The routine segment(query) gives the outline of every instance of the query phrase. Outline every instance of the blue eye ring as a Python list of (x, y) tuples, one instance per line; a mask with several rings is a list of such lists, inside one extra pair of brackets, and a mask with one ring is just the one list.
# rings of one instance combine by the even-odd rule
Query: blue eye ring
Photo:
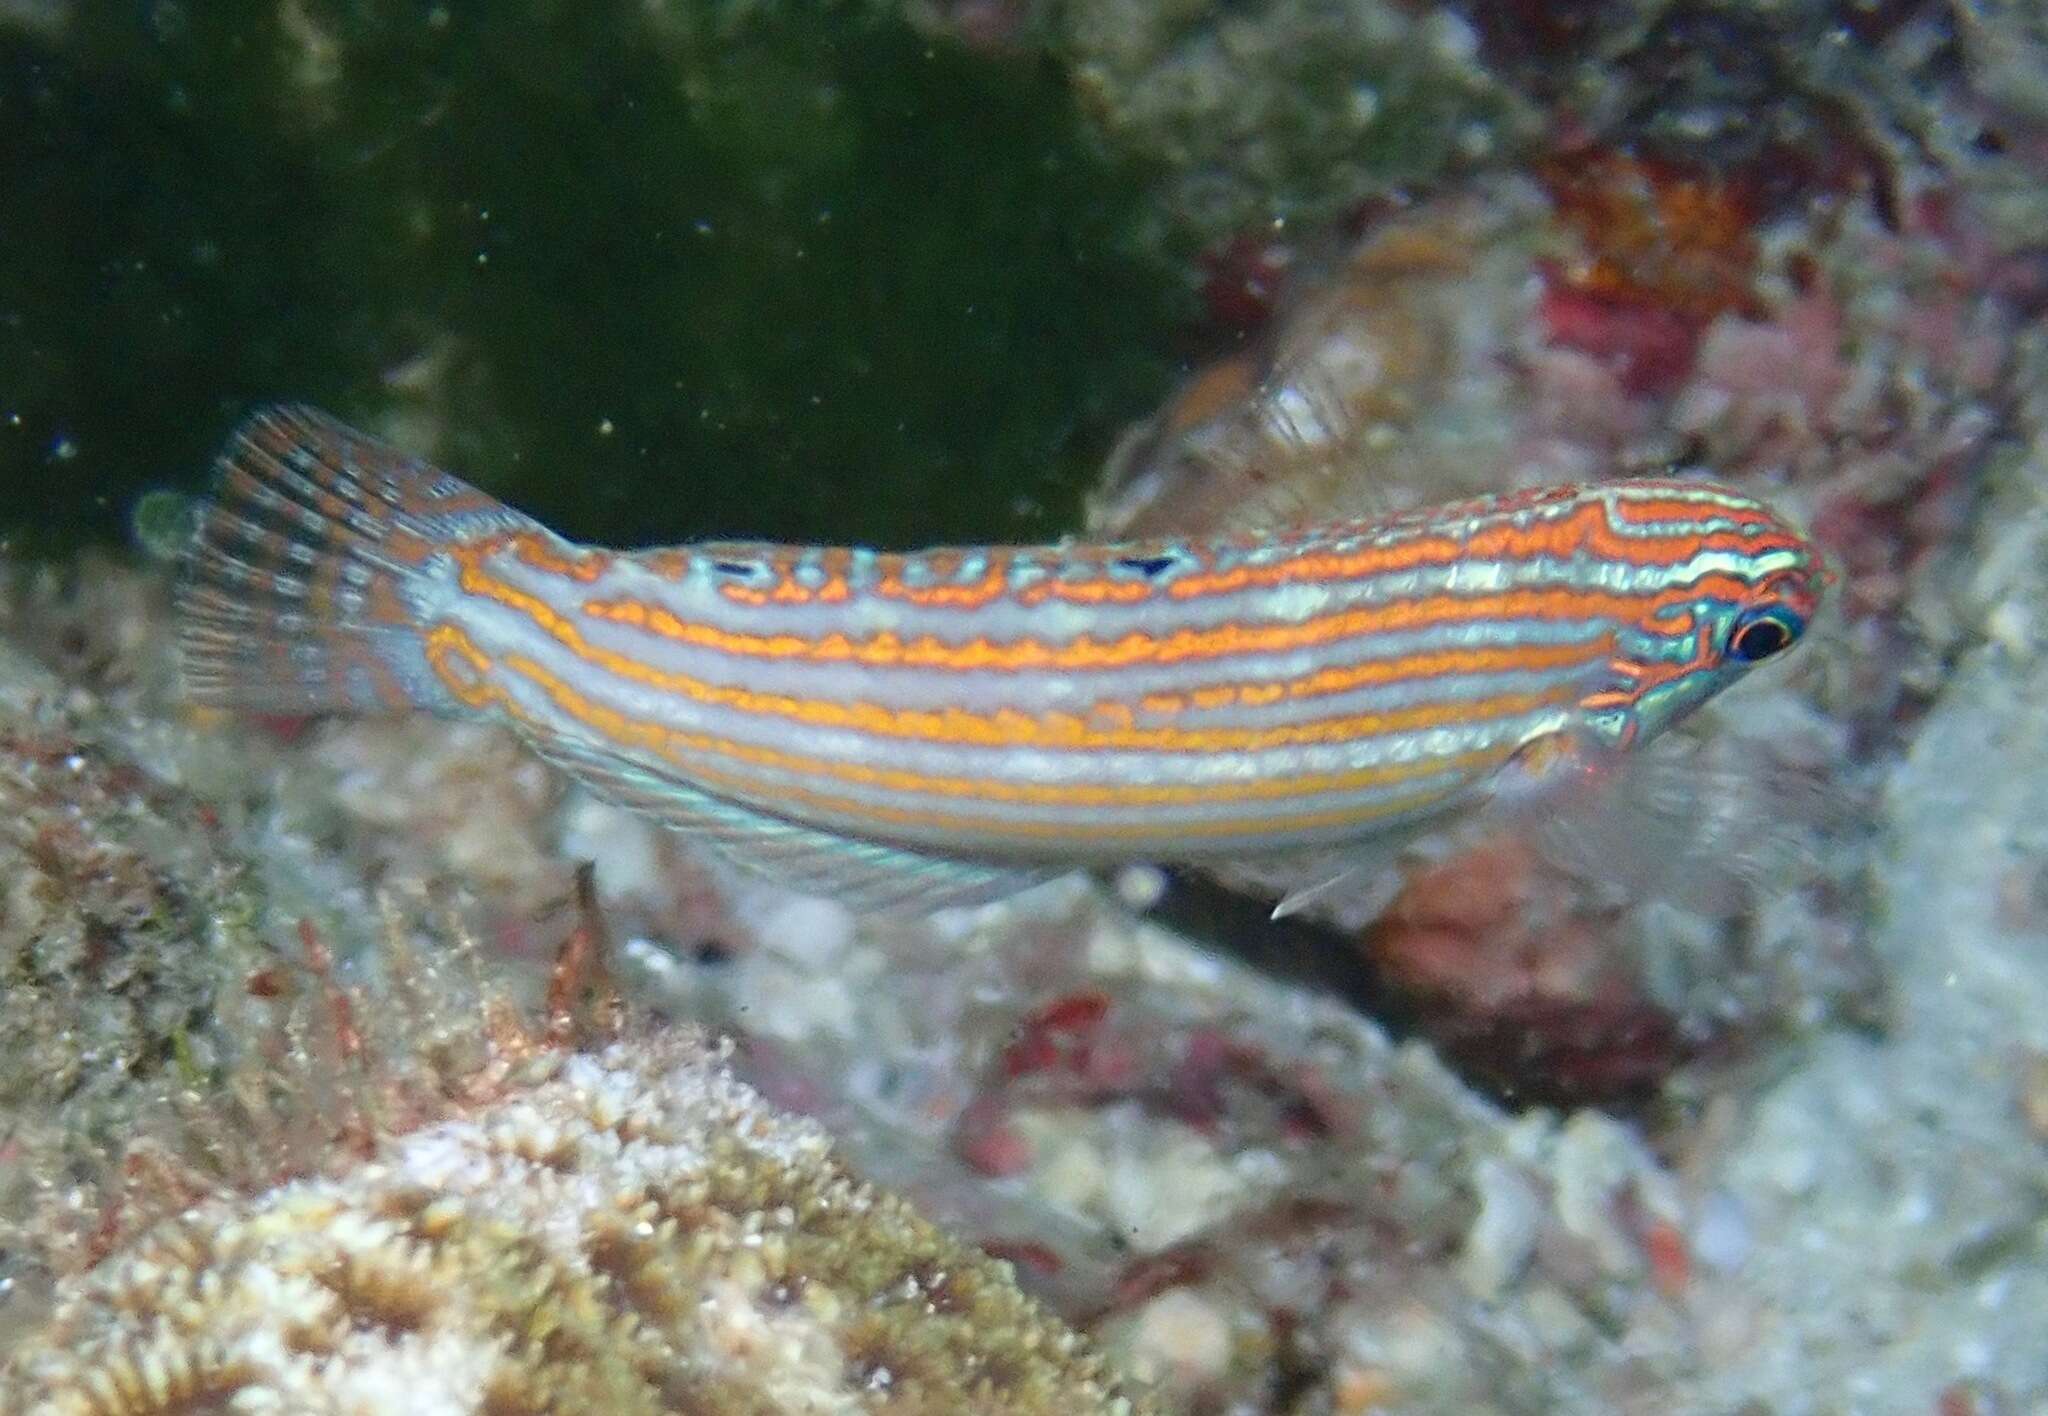
[(1737, 616), (1728, 635), (1726, 656), (1738, 662), (1755, 663), (1780, 653), (1798, 640), (1805, 628), (1805, 621), (1800, 615), (1780, 603), (1749, 608)]

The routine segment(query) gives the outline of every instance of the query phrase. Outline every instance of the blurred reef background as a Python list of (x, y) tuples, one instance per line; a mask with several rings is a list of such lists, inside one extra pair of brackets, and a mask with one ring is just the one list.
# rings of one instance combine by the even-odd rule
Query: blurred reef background
[(375, 423), (398, 419), (508, 495), (590, 539), (676, 538), (709, 532), (884, 539), (1046, 534), (1064, 522), (1118, 418), (1163, 385), (1162, 331), (1179, 294), (1127, 165), (1090, 143), (1056, 68), (1034, 57), (987, 60), (869, 6), (325, 3), (81, 5), (0, 32), (0, 169), (9, 191), (0, 234), (15, 255), (0, 291), (9, 382), (0, 478), (34, 492), (32, 515), (11, 504), (5, 522), (47, 536), (109, 538), (137, 490), (193, 483), (227, 428), (255, 400), (305, 398)]
[[(136, 1416), (221, 1410), (522, 1412), (1883, 1413), (1989, 1416), (2048, 1410), (2048, 173), (2048, 19), (2025, 0), (842, 0), (503, 0), (0, 0), (0, 1201), (0, 1412)], [(1268, 922), (1275, 871), (1066, 881), (984, 910), (886, 930), (726, 872), (645, 821), (582, 794), (496, 732), (423, 721), (231, 720), (178, 701), (161, 549), (231, 423), (265, 399), (312, 401), (450, 465), (575, 537), (626, 545), (741, 534), (900, 545), (1253, 526), (1565, 480), (1699, 469), (1758, 493), (1809, 527), (1842, 575), (1837, 607), (1795, 656), (1719, 700), (1626, 781), (1570, 859), (1508, 834), (1423, 842), (1392, 892), (1334, 891), (1306, 919)]]

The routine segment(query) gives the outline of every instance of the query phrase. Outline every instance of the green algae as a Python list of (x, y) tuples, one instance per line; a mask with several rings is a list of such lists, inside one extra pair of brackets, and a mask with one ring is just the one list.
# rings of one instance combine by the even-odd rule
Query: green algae
[(54, 545), (119, 534), (127, 501), (149, 488), (197, 487), (212, 447), (252, 402), (299, 398), (404, 435), (578, 537), (634, 544), (716, 533), (901, 543), (1042, 535), (1066, 523), (1105, 443), (1169, 375), (1155, 351), (1184, 294), (1143, 231), (1142, 185), (1096, 150), (1055, 67), (1037, 56), (981, 56), (861, 4), (804, 7), (525, 3), (469, 9), (366, 0), (211, 0), (205, 5), (83, 6), (62, 39), (0, 30), (0, 235), (11, 255), (0, 271), (0, 485), (27, 493), (0, 506), (0, 531)]
[(1249, 0), (1228, 6), (1177, 0), (1066, 0), (1054, 44), (1073, 74), (1078, 99), (1111, 147), (1144, 159), (1160, 173), (1155, 197), (1183, 242), (1207, 245), (1255, 230), (1306, 230), (1341, 221), (1366, 201), (1434, 187), (1525, 150), (1542, 129), (1532, 108), (1479, 61), (1476, 34), (1454, 10), (1358, 0)]

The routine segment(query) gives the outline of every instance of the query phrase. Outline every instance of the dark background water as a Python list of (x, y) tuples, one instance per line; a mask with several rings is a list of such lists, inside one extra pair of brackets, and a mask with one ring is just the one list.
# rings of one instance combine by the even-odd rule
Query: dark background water
[(372, 425), (390, 417), (431, 439), (445, 461), (578, 537), (627, 544), (724, 534), (892, 543), (1041, 536), (1066, 523), (1110, 436), (1165, 386), (1162, 331), (1184, 298), (1173, 267), (1144, 236), (1140, 188), (1081, 134), (1062, 77), (1042, 59), (972, 52), (857, 4), (800, 6), (715, 25), (711, 7), (676, 6), (666, 28), (629, 0), (435, 7), (384, 0), (216, 0), (179, 4), (81, 4), (64, 32), (0, 24), (0, 533), (34, 547), (122, 537), (138, 492), (200, 487), (211, 452), (242, 412), (266, 400), (306, 400)]

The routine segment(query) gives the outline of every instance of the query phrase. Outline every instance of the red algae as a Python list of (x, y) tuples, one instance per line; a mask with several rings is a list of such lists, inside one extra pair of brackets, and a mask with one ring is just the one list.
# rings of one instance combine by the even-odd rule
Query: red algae
[(1300, 254), (1294, 242), (1281, 236), (1241, 234), (1201, 256), (1202, 283), (1199, 291), (1208, 320), (1220, 330), (1237, 337), (1253, 335), (1263, 328), (1275, 312), (1291, 273), (1300, 264)]
[(1704, 328), (1720, 314), (1753, 312), (1758, 304), (1752, 289), (1757, 252), (1755, 199), (1744, 182), (1682, 173), (1668, 163), (1647, 161), (1622, 152), (1593, 150), (1559, 155), (1538, 168), (1560, 222), (1578, 235), (1587, 253), (1577, 261), (1547, 264), (1542, 317), (1553, 342), (1584, 351), (1611, 367), (1630, 395), (1669, 395), (1685, 381)]
[[(1204, 317), (1180, 346), (1224, 351), (1127, 442), (1098, 514), (1127, 529), (1247, 526), (1528, 485), (1694, 467), (1752, 489), (1808, 526), (1844, 574), (1840, 605), (1794, 673), (1704, 714), (1685, 738), (1695, 790), (1643, 827), (1679, 866), (1662, 877), (1597, 880), (1518, 837), (1422, 843), (1393, 893), (1329, 901), (1338, 929), (1272, 935), (1328, 969), (1260, 973), (1226, 951), (1255, 932), (1229, 915), (1213, 952), (1070, 889), (922, 929), (876, 931), (739, 886), (621, 813), (506, 774), (506, 754), (443, 733), (319, 725), (246, 744), (287, 786), (225, 789), (196, 819), (233, 832), (282, 794), (284, 838), (323, 869), (460, 902), (485, 969), (554, 996), (560, 1029), (606, 1017), (587, 987), (601, 966), (664, 1013), (733, 1029), (752, 1079), (807, 1113), (1164, 1387), (1174, 1411), (1775, 1409), (1825, 1388), (1872, 1408), (1989, 1413), (2038, 1396), (2038, 1165), (2048, 1080), (2023, 1018), (2038, 1013), (2040, 673), (2039, 509), (2040, 373), (2040, 133), (2007, 108), (2032, 94), (2010, 5), (1883, 3), (1840, 12), (1515, 1), (1478, 10), (1491, 69), (1549, 102), (1550, 157), (1397, 202), (1358, 203), (1351, 174), (1313, 180), (1320, 226), (1231, 168), (1227, 231), (1186, 274)], [(1229, 6), (1170, 44), (1168, 73), (1226, 74), (1301, 9)], [(931, 26), (977, 49), (1028, 48), (1041, 5), (925, 3)], [(1084, 60), (1081, 102), (1124, 115), (1147, 88), (1118, 55)], [(237, 975), (252, 1002), (322, 1008), (326, 989), (271, 961)], [(82, 682), (148, 659), (99, 651), (99, 609), (60, 616)], [(322, 915), (341, 988), (383, 953)], [(1283, 406), (1310, 407), (1321, 441), (1259, 435)], [(572, 861), (595, 857), (601, 920), (572, 904)], [(180, 1177), (138, 1167), (142, 1186), (176, 1203)], [(1226, 85), (1206, 90), (1204, 113), (1243, 111)], [(565, 938), (579, 965), (541, 977)], [(1255, 895), (1300, 882), (1240, 878)], [(1248, 132), (1230, 159), (1270, 149)]]
[(1759, 214), (1750, 184), (1742, 180), (1684, 172), (1671, 163), (1640, 158), (1624, 152), (1597, 149), (1560, 154), (1539, 166), (1537, 175), (1551, 195), (1557, 217), (1586, 243), (1587, 258), (1559, 274), (1560, 282), (1586, 294), (1620, 302), (1645, 302), (1701, 323), (1727, 311), (1754, 313), (1759, 306), (1753, 288), (1758, 249), (1755, 228)]
[(1520, 1104), (1628, 1106), (1642, 1103), (1691, 1054), (1671, 1014), (1647, 995), (1613, 944), (1614, 910), (1598, 908), (1524, 842), (1497, 836), (1410, 876), (1396, 901), (1361, 937), (1358, 945), (1388, 985), (1418, 1010), (1418, 1025), (1475, 1084)]

